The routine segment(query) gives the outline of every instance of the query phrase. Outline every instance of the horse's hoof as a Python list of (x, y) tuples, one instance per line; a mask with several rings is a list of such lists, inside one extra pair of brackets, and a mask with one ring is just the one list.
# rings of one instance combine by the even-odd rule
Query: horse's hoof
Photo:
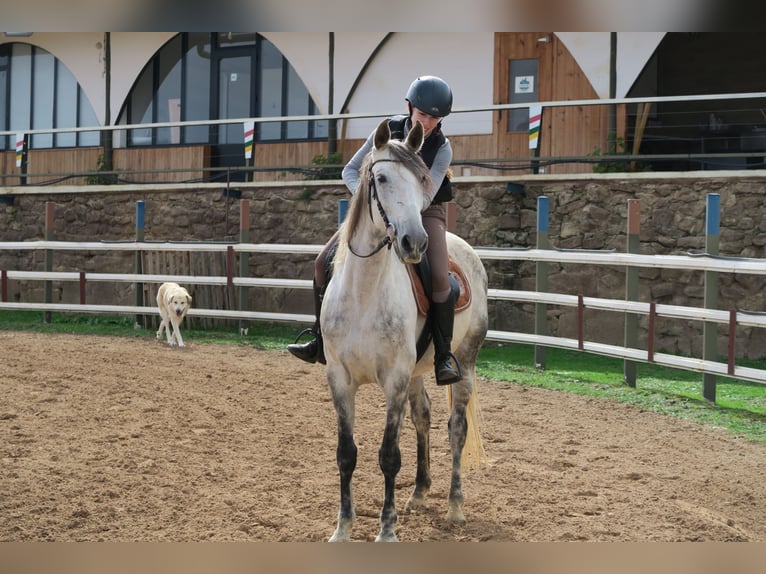
[(351, 542), (351, 535), (353, 519), (344, 518), (340, 518), (333, 534), (327, 542)]
[(400, 542), (394, 532), (385, 532), (385, 533), (381, 531), (376, 538), (374, 542)]
[(415, 513), (428, 507), (426, 500), (424, 496), (418, 496), (412, 495), (406, 503), (405, 506), (405, 512), (411, 513)]
[(351, 542), (350, 535), (347, 533), (341, 534), (336, 530), (333, 534), (328, 540), (328, 542)]
[(463, 524), (467, 522), (461, 507), (451, 506), (448, 511), (446, 517), (447, 522), (454, 524)]

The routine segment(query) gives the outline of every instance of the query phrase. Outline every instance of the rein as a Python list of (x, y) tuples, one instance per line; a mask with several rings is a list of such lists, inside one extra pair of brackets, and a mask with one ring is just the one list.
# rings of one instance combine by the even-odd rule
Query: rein
[(372, 205), (372, 200), (374, 199), (380, 214), (386, 226), (387, 234), (369, 254), (365, 255), (361, 255), (355, 252), (349, 241), (349, 249), (352, 254), (360, 258), (367, 258), (373, 256), (386, 246), (390, 250), (393, 243), (392, 234), (395, 238), (396, 231), (391, 224), (383, 207), (379, 199), (375, 182), (375, 177), (372, 169), (375, 164), (381, 162), (397, 162), (397, 160), (391, 159), (380, 159), (372, 162), (369, 167), (368, 186), (368, 205), (370, 218), (373, 222)]

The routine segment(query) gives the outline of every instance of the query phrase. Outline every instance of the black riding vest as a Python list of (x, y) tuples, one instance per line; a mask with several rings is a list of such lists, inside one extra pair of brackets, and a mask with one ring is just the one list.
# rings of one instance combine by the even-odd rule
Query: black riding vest
[[(441, 130), (440, 122), (431, 133), (424, 141), (419, 153), (425, 164), (430, 169), (437, 153), (439, 149), (444, 143), (446, 139)], [(405, 128), (406, 122), (409, 116), (405, 115), (402, 115), (389, 118), (389, 128), (391, 132), (391, 137), (400, 141), (405, 139)], [(446, 174), (431, 204), (446, 202), (452, 200), (452, 191), (450, 179)]]

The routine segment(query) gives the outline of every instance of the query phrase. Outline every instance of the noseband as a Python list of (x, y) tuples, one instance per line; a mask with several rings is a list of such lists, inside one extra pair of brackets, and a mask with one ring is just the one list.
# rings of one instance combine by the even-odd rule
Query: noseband
[(361, 258), (368, 258), (377, 253), (386, 246), (390, 250), (393, 243), (393, 239), (396, 235), (396, 230), (390, 222), (384, 209), (379, 199), (375, 181), (375, 176), (372, 169), (375, 164), (383, 162), (388, 162), (397, 163), (396, 159), (380, 159), (372, 162), (369, 167), (368, 184), (368, 203), (370, 219), (373, 221), (372, 207), (372, 201), (374, 200), (385, 225), (387, 230), (385, 237), (381, 240), (371, 253), (365, 255), (361, 255), (355, 252), (349, 241), (349, 248), (352, 254)]

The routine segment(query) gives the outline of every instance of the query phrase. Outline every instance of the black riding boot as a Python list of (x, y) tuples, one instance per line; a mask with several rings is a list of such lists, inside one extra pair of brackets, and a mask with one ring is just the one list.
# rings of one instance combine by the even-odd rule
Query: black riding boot
[(451, 294), (447, 301), (439, 303), (431, 302), (433, 317), (432, 331), (434, 344), (435, 354), (434, 366), (437, 385), (446, 385), (458, 382), (462, 379), (461, 369), (457, 359), (450, 348), (453, 332), (455, 297)]
[[(323, 344), (320, 327), (320, 315), (322, 300), (324, 293), (324, 287), (319, 287), (315, 280), (313, 285), (314, 295), (314, 301), (316, 320), (314, 326), (301, 332), (296, 339), (296, 342), (287, 346), (287, 348), (293, 355), (302, 360), (311, 363), (318, 362), (322, 364), (326, 364), (323, 348)], [(315, 338), (303, 344), (296, 343), (306, 333), (314, 335)]]

